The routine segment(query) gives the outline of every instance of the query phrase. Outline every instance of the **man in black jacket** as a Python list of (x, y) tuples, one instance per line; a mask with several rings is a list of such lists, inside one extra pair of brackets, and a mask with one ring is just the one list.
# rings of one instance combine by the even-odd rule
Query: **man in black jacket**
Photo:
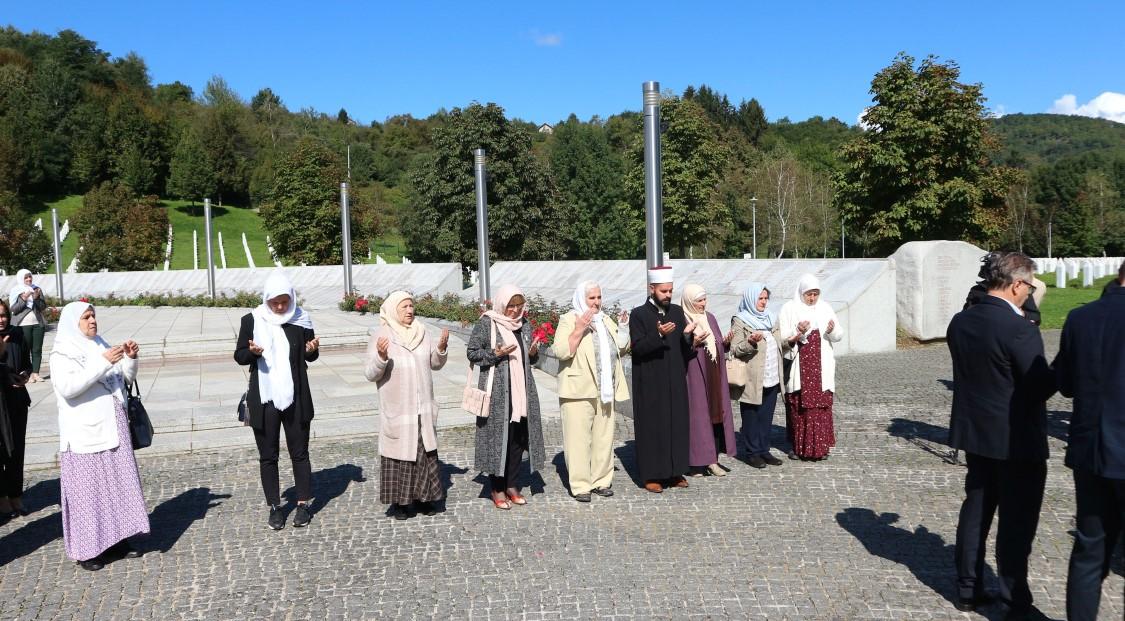
[[(1068, 620), (1096, 620), (1103, 581), (1108, 574), (1111, 556), (1125, 519), (1125, 289), (1119, 286), (1107, 290), (1100, 299), (1071, 311), (1064, 325), (1059, 352), (1053, 364), (1061, 394), (1074, 399), (1065, 464), (1073, 469), (1077, 504), (1076, 535), (1069, 566), (1066, 599)], [(1118, 273), (1118, 285), (1125, 284), (1125, 266), (1123, 262)]]
[(996, 551), (1001, 599), (1010, 606), (1009, 618), (1024, 618), (1032, 611), (1032, 599), (1027, 580), (1028, 558), (1038, 523), (1046, 476), (1047, 445), (1045, 401), (1055, 390), (1054, 378), (1046, 360), (1040, 331), (1024, 317), (1021, 307), (1033, 291), (1034, 262), (1022, 253), (1006, 253), (994, 261), (987, 284), (988, 296), (953, 317), (946, 333), (952, 358), (954, 389), (950, 429), (950, 445), (967, 453), (966, 497), (961, 508), (957, 530), (955, 556), (958, 579), (957, 609), (969, 612), (988, 601), (983, 589), (984, 551), (994, 513), (999, 509)]

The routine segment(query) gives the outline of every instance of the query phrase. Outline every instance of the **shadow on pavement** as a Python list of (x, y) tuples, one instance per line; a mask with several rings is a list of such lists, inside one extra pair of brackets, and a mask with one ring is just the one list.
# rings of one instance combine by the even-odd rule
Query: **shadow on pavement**
[[(341, 464), (334, 467), (313, 472), (311, 481), (313, 500), (309, 508), (313, 515), (317, 514), (336, 498), (343, 494), (352, 482), (362, 482), (366, 481), (362, 468), (354, 464)], [(296, 487), (289, 487), (282, 496), (292, 503), (296, 503)]]
[(57, 511), (49, 515), (30, 522), (0, 539), (0, 567), (13, 561), (33, 553), (40, 548), (62, 537), (61, 511)]
[(221, 500), (230, 498), (230, 494), (213, 494), (208, 487), (198, 487), (186, 491), (161, 503), (150, 514), (150, 532), (146, 547), (163, 552), (169, 551), (193, 523), (204, 518), (208, 510), (219, 505)]

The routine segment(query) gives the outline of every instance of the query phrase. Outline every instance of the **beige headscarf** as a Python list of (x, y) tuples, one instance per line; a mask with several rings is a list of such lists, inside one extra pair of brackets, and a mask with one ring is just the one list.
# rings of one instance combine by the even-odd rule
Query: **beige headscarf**
[(518, 295), (526, 298), (519, 287), (512, 285), (501, 286), (493, 300), (492, 309), (483, 314), (491, 319), (504, 345), (516, 345), (515, 349), (508, 354), (509, 379), (512, 411), (511, 422), (519, 422), (527, 415), (527, 402), (526, 379), (518, 333), (524, 325), (523, 316), (524, 306), (520, 308), (516, 319), (508, 318), (504, 312), (510, 300)]
[(405, 300), (413, 300), (413, 296), (407, 292), (399, 290), (391, 293), (384, 301), (380, 307), (379, 315), (382, 325), (387, 327), (395, 334), (400, 344), (410, 350), (416, 349), (423, 341), (425, 334), (425, 327), (417, 318), (409, 325), (403, 324), (399, 318), (398, 306)]
[(689, 322), (696, 322), (695, 335), (706, 335), (705, 346), (712, 361), (716, 360), (718, 355), (715, 335), (710, 331), (710, 323), (706, 311), (699, 308), (696, 303), (707, 295), (705, 290), (698, 284), (688, 284), (684, 289), (681, 299), (681, 305)]

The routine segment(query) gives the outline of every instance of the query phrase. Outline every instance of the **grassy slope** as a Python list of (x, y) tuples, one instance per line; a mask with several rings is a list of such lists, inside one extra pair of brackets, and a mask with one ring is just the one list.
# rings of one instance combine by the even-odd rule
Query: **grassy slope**
[[(37, 210), (31, 212), (31, 219), (41, 218), (43, 222), (43, 229), (47, 234), (49, 239), (53, 239), (51, 228), (51, 208), (57, 208), (60, 229), (67, 220), (73, 218), (74, 214), (82, 205), (82, 197), (78, 195), (71, 195), (58, 200), (42, 203)], [(78, 246), (78, 235), (72, 231), (62, 243), (63, 268), (64, 272), (76, 254)], [(48, 273), (54, 273), (53, 263)]]

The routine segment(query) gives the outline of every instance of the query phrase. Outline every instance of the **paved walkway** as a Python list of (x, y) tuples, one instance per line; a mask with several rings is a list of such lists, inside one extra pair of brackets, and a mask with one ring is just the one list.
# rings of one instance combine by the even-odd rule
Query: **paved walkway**
[[(64, 557), (59, 516), (57, 471), (48, 467), (30, 473), (26, 498), (33, 515), (0, 525), (0, 619), (385, 619), (418, 618), (493, 619), (723, 619), (1001, 619), (1004, 609), (992, 606), (981, 615), (957, 613), (950, 601), (954, 593), (952, 549), (964, 469), (946, 461), (950, 369), (945, 347), (936, 346), (884, 354), (844, 357), (839, 364), (838, 445), (826, 463), (789, 462), (760, 472), (728, 457), (729, 477), (692, 479), (690, 488), (653, 495), (639, 489), (630, 477), (633, 464), (631, 422), (620, 418), (617, 424), (615, 497), (579, 505), (566, 494), (558, 419), (549, 417), (546, 428), (549, 465), (538, 475), (524, 474), (533, 492), (529, 505), (504, 512), (490, 508), (472, 464), (473, 429), (457, 427), (438, 432), (449, 497), (442, 514), (399, 522), (389, 519), (378, 500), (378, 460), (373, 437), (313, 440), (315, 515), (310, 528), (267, 531), (254, 451), (239, 447), (177, 455), (137, 453), (153, 528), (143, 559), (114, 562), (98, 573), (83, 572)], [(1041, 522), (1031, 559), (1031, 589), (1046, 618), (1061, 619), (1074, 509), (1072, 483), (1061, 456), (1071, 404), (1057, 397), (1050, 402), (1051, 461)], [(1102, 619), (1122, 619), (1122, 569), (1118, 562), (1103, 591)], [(773, 440), (783, 444), (783, 427), (776, 425)], [(1047, 350), (1053, 354), (1058, 333), (1051, 333)]]

